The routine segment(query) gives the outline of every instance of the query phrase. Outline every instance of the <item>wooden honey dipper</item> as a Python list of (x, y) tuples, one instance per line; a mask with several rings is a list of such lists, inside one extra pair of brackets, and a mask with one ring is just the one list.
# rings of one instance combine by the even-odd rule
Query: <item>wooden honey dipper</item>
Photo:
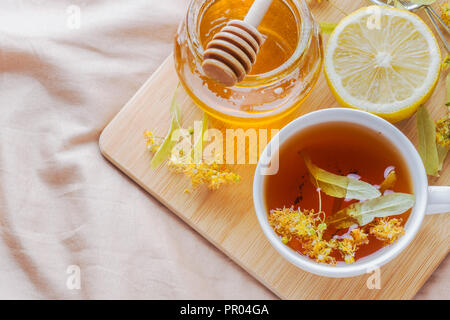
[(232, 20), (216, 34), (208, 44), (203, 55), (204, 60), (202, 66), (204, 73), (209, 77), (227, 86), (232, 86), (243, 80), (246, 75), (250, 72), (255, 61), (260, 47), (263, 41), (263, 37), (257, 28), (267, 11), (273, 0), (255, 0), (244, 20)]

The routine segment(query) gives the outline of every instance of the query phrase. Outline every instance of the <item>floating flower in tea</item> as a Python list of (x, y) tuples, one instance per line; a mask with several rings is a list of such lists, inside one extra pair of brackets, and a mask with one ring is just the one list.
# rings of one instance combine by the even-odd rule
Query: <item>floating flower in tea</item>
[(370, 229), (370, 233), (376, 236), (379, 240), (386, 241), (389, 243), (396, 241), (400, 236), (404, 234), (404, 229), (401, 225), (402, 221), (401, 219), (393, 218), (389, 219), (385, 218), (378, 218)]

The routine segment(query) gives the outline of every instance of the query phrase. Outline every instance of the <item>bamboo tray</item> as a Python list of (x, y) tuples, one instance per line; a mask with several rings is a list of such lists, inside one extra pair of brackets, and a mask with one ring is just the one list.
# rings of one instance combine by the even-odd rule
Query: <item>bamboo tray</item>
[[(147, 128), (162, 135), (167, 132), (170, 122), (169, 105), (178, 81), (171, 55), (146, 82), (102, 132), (99, 143), (102, 154), (128, 176), (258, 280), (283, 299), (411, 299), (448, 253), (449, 215), (427, 216), (421, 229), (416, 238), (404, 252), (381, 269), (381, 289), (368, 289), (366, 282), (370, 275), (341, 279), (328, 278), (312, 275), (297, 268), (282, 258), (270, 245), (259, 226), (252, 204), (252, 182), (255, 165), (236, 166), (231, 168), (243, 178), (239, 184), (212, 192), (200, 187), (189, 194), (183, 192), (189, 183), (187, 179), (170, 171), (165, 165), (154, 171), (150, 167), (151, 154), (145, 149), (143, 133)], [(322, 107), (338, 107), (337, 103), (331, 95), (322, 74), (316, 87), (293, 117), (297, 117)], [(444, 105), (445, 85), (442, 77), (441, 81), (427, 105), (435, 119), (443, 116), (445, 111)], [(202, 118), (202, 113), (183, 92), (182, 96), (182, 123), (187, 126)], [(312, 6), (317, 20), (331, 22), (338, 20), (343, 16), (327, 4)], [(416, 144), (415, 116), (396, 125)], [(429, 179), (431, 185), (450, 185), (450, 156), (445, 163), (440, 178)], [(346, 11), (350, 12), (366, 3), (362, 1), (341, 1)], [(212, 122), (213, 127), (224, 125)]]

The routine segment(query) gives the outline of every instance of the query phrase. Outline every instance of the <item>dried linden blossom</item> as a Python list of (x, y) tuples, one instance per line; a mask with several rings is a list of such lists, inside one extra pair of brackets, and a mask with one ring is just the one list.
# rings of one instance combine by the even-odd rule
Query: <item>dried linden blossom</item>
[(447, 54), (443, 59), (442, 63), (442, 67), (441, 65), (443, 71), (446, 71), (450, 66), (450, 55)]
[(436, 142), (440, 145), (447, 148), (450, 148), (450, 117), (445, 118), (441, 119), (436, 123)]
[[(200, 133), (201, 138), (196, 140), (188, 155), (182, 148), (177, 152), (173, 149), (177, 148), (176, 141), (173, 136), (177, 130), (182, 129), (180, 120), (181, 118), (181, 110), (177, 99), (178, 91), (181, 85), (178, 85), (173, 95), (170, 110), (172, 117), (170, 128), (165, 138), (156, 136), (150, 131), (144, 132), (145, 144), (148, 150), (154, 154), (150, 164), (152, 168), (156, 168), (162, 164), (168, 158), (168, 167), (176, 172), (186, 174), (191, 180), (191, 186), (196, 187), (203, 184), (207, 184), (210, 189), (215, 190), (225, 184), (239, 182), (240, 176), (227, 170), (218, 157), (214, 153), (212, 161), (204, 162), (196, 159), (198, 154), (202, 154), (204, 139), (208, 125), (208, 117), (204, 112), (202, 123), (202, 129)], [(181, 138), (189, 140), (194, 133), (194, 128), (190, 127), (185, 129), (186, 135)], [(189, 194), (190, 190), (186, 188), (184, 192)]]
[(269, 220), (270, 224), (280, 236), (287, 238), (289, 242), (292, 236), (296, 236), (300, 238), (307, 236), (314, 236), (320, 240), (323, 234), (323, 231), (326, 227), (326, 225), (322, 225), (324, 218), (320, 213), (316, 213), (312, 210), (308, 211), (308, 210), (301, 211), (300, 208), (296, 210), (292, 207), (290, 208), (276, 209), (270, 211)]
[(268, 218), (269, 223), (276, 232), (282, 237), (282, 241), (286, 244), (294, 237), (298, 238), (301, 242), (305, 254), (319, 262), (332, 264), (336, 264), (336, 260), (330, 256), (332, 249), (336, 248), (337, 244), (335, 240), (330, 242), (323, 240), (323, 233), (326, 228), (326, 224), (323, 223), (324, 217), (324, 213), (317, 213), (312, 210), (306, 210), (302, 211), (299, 207), (296, 211), (292, 206), (291, 208), (287, 208), (271, 210)]
[(338, 252), (343, 256), (345, 263), (355, 263), (355, 253), (361, 245), (368, 243), (368, 234), (364, 232), (361, 228), (355, 228), (348, 232), (348, 236), (340, 240), (333, 238), (330, 240), (323, 239), (323, 235), (328, 226), (323, 222), (325, 217), (323, 212), (317, 213), (312, 210), (307, 210), (295, 209), (292, 207), (280, 209), (271, 210), (268, 219), (271, 226), (280, 237), (282, 241), (286, 244), (291, 241), (293, 237), (297, 238), (302, 244), (303, 253), (318, 262), (332, 265), (336, 265), (337, 261), (332, 255), (333, 252)]
[[(172, 157), (168, 162), (168, 166), (176, 172), (185, 174), (186, 176), (190, 177), (192, 186), (195, 187), (206, 183), (211, 190), (217, 190), (221, 186), (228, 183), (235, 183), (240, 181), (240, 176), (230, 171), (216, 162), (210, 163), (198, 163), (178, 161)], [(189, 188), (184, 191), (189, 194)]]
[(358, 249), (361, 245), (368, 244), (369, 242), (368, 238), (368, 234), (363, 230), (359, 228), (354, 228), (349, 233), (350, 238), (345, 238), (341, 241), (338, 241), (338, 248), (343, 256), (346, 263), (355, 263), (355, 254)]
[(377, 218), (372, 225), (370, 229), (370, 234), (374, 235), (379, 240), (385, 241), (389, 244), (392, 243), (406, 232), (401, 224), (403, 219), (397, 218), (393, 218), (389, 219), (385, 218)]
[[(321, 263), (327, 263), (331, 265), (337, 265), (336, 259), (331, 254), (336, 250), (342, 255), (346, 263), (355, 263), (355, 254), (359, 247), (369, 243), (368, 234), (364, 228), (355, 228), (347, 232), (347, 237), (340, 240), (333, 238), (328, 241), (322, 238), (327, 226), (324, 222), (324, 213), (317, 213), (312, 210), (305, 210), (291, 208), (271, 210), (269, 217), (269, 224), (281, 238), (282, 242), (286, 244), (291, 241), (293, 237), (297, 238), (302, 244), (303, 253)], [(391, 244), (404, 234), (404, 229), (402, 225), (402, 219), (394, 218), (376, 218), (368, 227), (371, 234), (381, 241), (385, 241), (386, 245)]]
[(450, 6), (448, 2), (446, 2), (441, 5), (441, 17), (444, 22), (448, 26), (450, 26)]
[(155, 142), (155, 138), (159, 138), (157, 137), (155, 137), (153, 133), (150, 131), (146, 131), (145, 133), (144, 131), (145, 142), (147, 149), (151, 151), (151, 152), (155, 152), (159, 149), (160, 145), (156, 143)]
[[(168, 167), (178, 173), (183, 173), (191, 179), (191, 186), (196, 187), (206, 183), (211, 190), (216, 190), (221, 186), (228, 183), (235, 183), (240, 181), (240, 176), (226, 169), (224, 165), (220, 165), (215, 161), (211, 163), (195, 163), (189, 160), (181, 154), (179, 158), (172, 155), (168, 162)], [(145, 138), (145, 143), (148, 150), (153, 153), (157, 152), (161, 144), (157, 144), (155, 139), (164, 139), (164, 138), (156, 136), (150, 131), (146, 131), (144, 134)], [(186, 188), (183, 193), (190, 193), (190, 190)]]
[(353, 229), (350, 233), (351, 238), (345, 238), (341, 241), (338, 242), (338, 248), (344, 256), (344, 261), (347, 263), (355, 263), (355, 254), (357, 250), (361, 245), (369, 243), (368, 234), (358, 228), (357, 229)]

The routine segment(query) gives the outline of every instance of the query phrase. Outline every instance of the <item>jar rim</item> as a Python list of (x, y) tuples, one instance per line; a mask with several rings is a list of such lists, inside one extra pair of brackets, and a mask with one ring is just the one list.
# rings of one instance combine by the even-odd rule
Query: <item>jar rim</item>
[[(302, 61), (304, 54), (308, 50), (308, 45), (312, 36), (313, 28), (313, 20), (309, 8), (304, 0), (281, 0), (297, 11), (300, 21), (294, 11), (294, 17), (296, 21), (299, 35), (296, 48), (292, 55), (278, 67), (264, 73), (252, 75), (247, 75), (243, 81), (236, 85), (240, 87), (252, 87), (256, 85), (264, 84), (275, 81), (286, 76), (295, 70), (297, 65)], [(192, 0), (188, 7), (186, 18), (186, 29), (188, 44), (195, 57), (201, 62), (204, 49), (199, 40), (197, 21), (199, 11), (203, 8), (204, 3), (208, 1), (216, 1), (214, 0)], [(200, 5), (196, 8), (197, 1), (201, 1)], [(291, 2), (293, 6), (289, 5)]]

